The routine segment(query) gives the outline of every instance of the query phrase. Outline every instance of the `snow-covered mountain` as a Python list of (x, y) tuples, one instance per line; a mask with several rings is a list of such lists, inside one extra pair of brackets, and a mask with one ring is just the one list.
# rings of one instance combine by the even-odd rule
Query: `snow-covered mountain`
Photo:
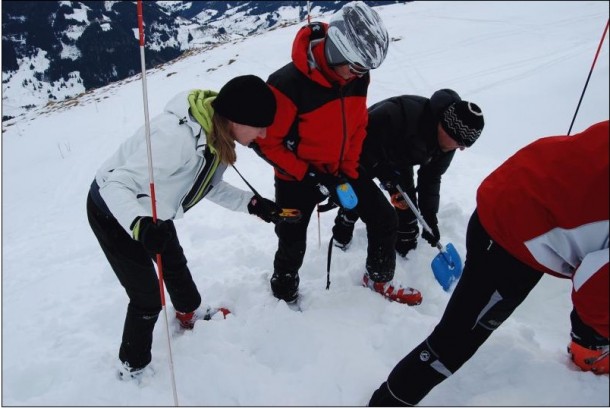
[[(171, 347), (179, 403), (184, 406), (363, 406), (401, 358), (428, 336), (440, 319), (450, 296), (435, 280), (429, 263), (438, 252), (420, 239), (418, 249), (397, 260), (395, 280), (423, 291), (423, 303), (415, 308), (389, 302), (361, 285), (367, 249), (365, 224), (358, 221), (349, 251), (333, 250), (330, 289), (326, 290), (327, 245), (336, 211), (328, 211), (309, 223), (306, 257), (300, 272), (301, 313), (274, 299), (269, 286), (277, 240), (272, 225), (246, 214), (233, 213), (205, 199), (175, 223), (194, 279), (206, 304), (226, 306), (234, 312), (225, 320), (199, 321), (192, 332), (179, 333), (172, 317), (173, 308), (168, 299), (171, 344), (167, 340), (162, 316), (155, 327), (152, 366), (157, 373), (140, 385), (116, 380), (116, 362), (128, 299), (107, 262), (87, 222), (85, 206), (88, 189), (98, 167), (144, 123), (141, 80), (135, 75), (45, 108), (34, 108), (19, 118), (3, 121), (2, 146), (2, 406), (172, 406), (169, 343)], [(609, 1), (430, 1), (377, 7), (392, 39), (385, 62), (371, 73), (368, 104), (401, 94), (429, 96), (438, 89), (450, 88), (481, 107), (486, 118), (483, 134), (471, 148), (458, 152), (442, 180), (439, 223), (443, 244), (451, 242), (465, 259), (465, 233), (479, 183), (516, 150), (540, 137), (567, 133), (608, 17)], [(609, 377), (579, 371), (567, 357), (571, 283), (546, 275), (525, 301), (464, 366), (421, 401), (426, 406), (609, 406)], [(293, 39), (301, 24), (295, 24), (202, 50), (195, 50), (147, 72), (150, 117), (156, 116), (176, 93), (193, 88), (218, 89), (233, 77), (249, 73), (265, 78), (289, 61)], [(606, 37), (574, 125), (573, 134), (607, 118), (610, 104), (608, 44)], [(238, 145), (236, 167), (263, 196), (273, 197), (273, 168), (250, 150)], [(223, 178), (243, 190), (248, 188), (231, 168)]]
[[(2, 24), (3, 120), (15, 117), (27, 110), (51, 102), (62, 101), (90, 90), (134, 75), (141, 71), (139, 52), (136, 7), (136, 1), (2, 1)], [(213, 47), (223, 43), (242, 39), (279, 27), (303, 21), (307, 17), (306, 1), (144, 1), (143, 14), (145, 22), (146, 56), (147, 67), (154, 67), (179, 57), (189, 50)], [(338, 9), (345, 1), (313, 1), (310, 15), (317, 15)], [(378, 6), (395, 1), (377, 1)]]

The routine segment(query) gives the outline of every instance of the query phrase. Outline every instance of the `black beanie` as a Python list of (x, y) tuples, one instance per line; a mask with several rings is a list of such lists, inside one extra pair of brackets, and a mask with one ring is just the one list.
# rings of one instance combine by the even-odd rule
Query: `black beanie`
[(482, 112), (479, 106), (474, 103), (465, 101), (460, 101), (452, 104), (446, 109), (441, 118), (441, 125), (451, 138), (458, 142), (462, 146), (470, 147), (478, 138), (481, 134), (484, 126), (484, 120)]
[(215, 112), (229, 120), (240, 124), (260, 128), (269, 127), (273, 122), (276, 111), (276, 102), (274, 94), (266, 83), (261, 79), (254, 75), (245, 75), (236, 77), (227, 82), (221, 89), (212, 104)]

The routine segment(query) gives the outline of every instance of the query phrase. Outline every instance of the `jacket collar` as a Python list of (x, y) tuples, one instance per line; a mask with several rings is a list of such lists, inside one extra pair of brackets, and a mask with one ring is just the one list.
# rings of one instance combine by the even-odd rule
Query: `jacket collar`
[(188, 96), (191, 91), (185, 91), (178, 94), (171, 99), (167, 104), (165, 108), (165, 112), (175, 115), (178, 119), (180, 124), (184, 124), (188, 125), (191, 129), (194, 135), (198, 136), (202, 129), (201, 125), (190, 115), (189, 111), (190, 105), (189, 107)]
[[(324, 50), (325, 39), (321, 40), (311, 40), (312, 34), (315, 36), (320, 35), (312, 33), (312, 26), (310, 25), (302, 28), (297, 34), (293, 43), (292, 54), (292, 61), (296, 68), (311, 80), (325, 87), (330, 88), (337, 85), (342, 86), (348, 82), (336, 74), (332, 68), (328, 66), (325, 55)], [(326, 32), (328, 24), (324, 23), (320, 23)]]
[[(188, 100), (188, 96), (193, 91), (185, 91), (178, 94), (168, 102), (165, 108), (165, 112), (172, 114), (176, 116), (179, 124), (189, 126), (196, 141), (196, 150), (198, 155), (202, 156), (206, 146), (207, 139), (205, 131), (201, 125), (190, 112), (190, 105)], [(211, 115), (213, 115), (213, 108), (209, 106), (211, 110)]]

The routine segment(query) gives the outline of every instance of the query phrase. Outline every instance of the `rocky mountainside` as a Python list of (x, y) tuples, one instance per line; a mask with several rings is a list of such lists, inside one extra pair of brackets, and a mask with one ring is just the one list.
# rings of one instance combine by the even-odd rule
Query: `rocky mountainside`
[[(20, 1), (2, 1), (2, 107), (3, 121), (30, 109), (54, 101), (60, 101), (139, 73), (141, 69), (138, 39), (136, 1)], [(147, 69), (172, 60), (189, 50), (212, 46), (246, 36), (250, 36), (281, 25), (300, 23), (307, 19), (307, 1), (143, 1), (146, 45), (145, 53)], [(340, 1), (311, 1), (310, 5), (312, 17), (334, 11), (347, 2)], [(397, 1), (374, 1), (370, 5), (383, 5)]]

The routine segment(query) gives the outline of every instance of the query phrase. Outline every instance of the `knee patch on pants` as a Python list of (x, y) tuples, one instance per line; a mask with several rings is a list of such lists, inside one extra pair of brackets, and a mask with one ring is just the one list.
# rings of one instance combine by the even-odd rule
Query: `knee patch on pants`
[(499, 327), (513, 312), (520, 302), (518, 301), (513, 301), (503, 298), (501, 294), (497, 291), (495, 291), (490, 298), (488, 303), (481, 311), (477, 319), (476, 324), (490, 331), (493, 331)]

